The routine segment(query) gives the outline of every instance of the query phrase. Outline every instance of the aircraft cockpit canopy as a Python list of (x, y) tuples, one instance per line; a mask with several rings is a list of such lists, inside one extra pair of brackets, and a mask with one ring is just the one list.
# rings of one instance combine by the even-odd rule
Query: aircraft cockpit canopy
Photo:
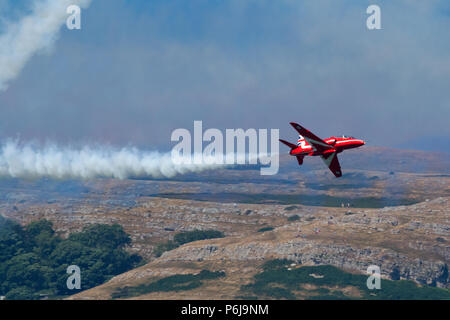
[(342, 138), (350, 139), (354, 139), (354, 137), (352, 136), (343, 135)]

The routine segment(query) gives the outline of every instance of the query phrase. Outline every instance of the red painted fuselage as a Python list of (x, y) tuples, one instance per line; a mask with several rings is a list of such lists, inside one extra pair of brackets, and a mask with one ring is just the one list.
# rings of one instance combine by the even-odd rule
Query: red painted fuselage
[(334, 148), (321, 151), (316, 150), (305, 140), (298, 140), (299, 144), (297, 148), (291, 150), (290, 154), (294, 156), (300, 155), (307, 156), (318, 156), (334, 152), (340, 153), (341, 152), (348, 149), (357, 148), (365, 144), (363, 140), (353, 138), (353, 137), (346, 138), (342, 137), (331, 137), (328, 139), (323, 140), (328, 144)]

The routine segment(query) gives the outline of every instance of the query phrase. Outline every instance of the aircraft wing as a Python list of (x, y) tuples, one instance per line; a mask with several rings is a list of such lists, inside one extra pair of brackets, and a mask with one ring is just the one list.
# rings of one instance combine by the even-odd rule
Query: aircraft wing
[(323, 151), (331, 149), (335, 149), (331, 146), (308, 130), (296, 123), (292, 122), (290, 123), (299, 134), (304, 137), (305, 140), (312, 146), (315, 151)]
[(322, 155), (321, 157), (324, 162), (328, 167), (330, 170), (337, 178), (342, 176), (342, 174), (340, 164), (338, 160), (337, 154), (336, 152), (332, 152), (325, 155)]

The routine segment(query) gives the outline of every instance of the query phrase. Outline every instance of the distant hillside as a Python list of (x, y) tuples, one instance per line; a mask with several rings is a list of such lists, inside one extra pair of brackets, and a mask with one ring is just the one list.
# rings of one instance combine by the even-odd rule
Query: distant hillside
[[(345, 151), (339, 155), (340, 161), (343, 171), (352, 169), (382, 171), (406, 172), (413, 173), (437, 173), (450, 174), (450, 154), (442, 152), (431, 152), (415, 150), (408, 150), (383, 147), (365, 146), (358, 149)], [(281, 155), (280, 160), (282, 170), (291, 169), (298, 166), (294, 158), (288, 155), (284, 147)], [(310, 157), (305, 159), (304, 166), (305, 169), (323, 169), (323, 164), (319, 157)]]

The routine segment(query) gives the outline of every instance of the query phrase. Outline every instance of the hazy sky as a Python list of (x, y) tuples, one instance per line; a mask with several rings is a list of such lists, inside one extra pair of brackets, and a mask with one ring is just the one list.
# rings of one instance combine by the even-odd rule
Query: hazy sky
[[(53, 46), (33, 56), (16, 78), (10, 81), (7, 89), (0, 92), (0, 139), (19, 137), (26, 141), (35, 139), (56, 141), (62, 143), (110, 143), (116, 145), (132, 145), (168, 149), (174, 145), (170, 140), (171, 131), (178, 128), (192, 129), (194, 120), (203, 120), (204, 128), (280, 128), (282, 137), (295, 142), (296, 136), (287, 123), (295, 120), (323, 138), (344, 133), (367, 139), (369, 144), (439, 150), (450, 145), (450, 0), (411, 1), (407, 0), (371, 1), (351, 0), (188, 0), (92, 0), (90, 7), (82, 10), (82, 30), (69, 31), (64, 26)], [(33, 1), (0, 0), (0, 35), (12, 23), (30, 12)], [(381, 8), (382, 30), (369, 31), (366, 26), (368, 4), (378, 4)]]

